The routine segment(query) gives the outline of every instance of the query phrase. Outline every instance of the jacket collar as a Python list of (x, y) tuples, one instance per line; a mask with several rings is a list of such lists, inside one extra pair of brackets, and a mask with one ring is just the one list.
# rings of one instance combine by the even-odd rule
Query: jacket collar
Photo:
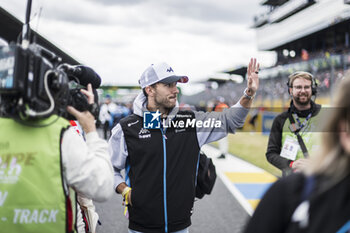
[(317, 104), (311, 100), (311, 107), (309, 109), (305, 110), (299, 110), (294, 106), (293, 101), (294, 100), (291, 100), (290, 107), (288, 110), (288, 112), (292, 113), (296, 113), (298, 116), (299, 117), (305, 118), (306, 117), (310, 114), (308, 113), (312, 113), (312, 116), (316, 116), (319, 112), (321, 108), (321, 105)]

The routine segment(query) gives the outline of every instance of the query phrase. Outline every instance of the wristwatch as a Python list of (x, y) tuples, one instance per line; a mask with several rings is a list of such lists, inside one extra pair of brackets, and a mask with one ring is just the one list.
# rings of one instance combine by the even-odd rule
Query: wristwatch
[(244, 97), (250, 100), (254, 99), (254, 98), (256, 94), (255, 92), (254, 95), (251, 96), (247, 94), (248, 88), (246, 88), (243, 93)]

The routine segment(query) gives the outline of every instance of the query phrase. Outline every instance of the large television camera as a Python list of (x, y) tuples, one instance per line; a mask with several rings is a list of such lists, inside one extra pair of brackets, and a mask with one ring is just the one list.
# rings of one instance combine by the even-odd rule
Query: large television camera
[(22, 43), (12, 43), (5, 45), (0, 45), (0, 116), (11, 117), (22, 120), (50, 117), (54, 113), (71, 120), (75, 118), (66, 112), (67, 105), (71, 105), (80, 111), (90, 110), (95, 117), (98, 113), (98, 108), (93, 108), (88, 103), (86, 96), (80, 92), (80, 88), (86, 88), (87, 84), (91, 83), (97, 97), (96, 89), (100, 86), (101, 80), (99, 76), (90, 68), (83, 66), (72, 66), (62, 62), (61, 58), (55, 55), (54, 53), (35, 43), (30, 43), (29, 38), (30, 38), (29, 19), (31, 5), (31, 1), (28, 0), (26, 20), (22, 34)]

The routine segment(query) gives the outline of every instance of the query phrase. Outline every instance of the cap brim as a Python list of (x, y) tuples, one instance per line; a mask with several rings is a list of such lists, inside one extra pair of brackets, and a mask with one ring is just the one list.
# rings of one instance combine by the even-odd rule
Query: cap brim
[(176, 82), (185, 83), (189, 82), (187, 81), (189, 80), (187, 76), (171, 76), (169, 77), (168, 77), (159, 81), (160, 83), (169, 84)]

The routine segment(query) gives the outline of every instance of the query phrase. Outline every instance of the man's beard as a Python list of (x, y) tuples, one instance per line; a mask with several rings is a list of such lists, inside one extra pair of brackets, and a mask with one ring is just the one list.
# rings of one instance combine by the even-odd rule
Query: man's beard
[(173, 109), (176, 105), (176, 101), (175, 103), (171, 103), (167, 98), (162, 99), (158, 99), (156, 96), (155, 101), (157, 106), (161, 106), (165, 109), (169, 111)]
[[(305, 106), (309, 104), (311, 101), (311, 96), (307, 96), (303, 95), (304, 96), (297, 96), (292, 99), (299, 105)], [(301, 97), (306, 97), (306, 100), (305, 101), (301, 101), (300, 98)]]

